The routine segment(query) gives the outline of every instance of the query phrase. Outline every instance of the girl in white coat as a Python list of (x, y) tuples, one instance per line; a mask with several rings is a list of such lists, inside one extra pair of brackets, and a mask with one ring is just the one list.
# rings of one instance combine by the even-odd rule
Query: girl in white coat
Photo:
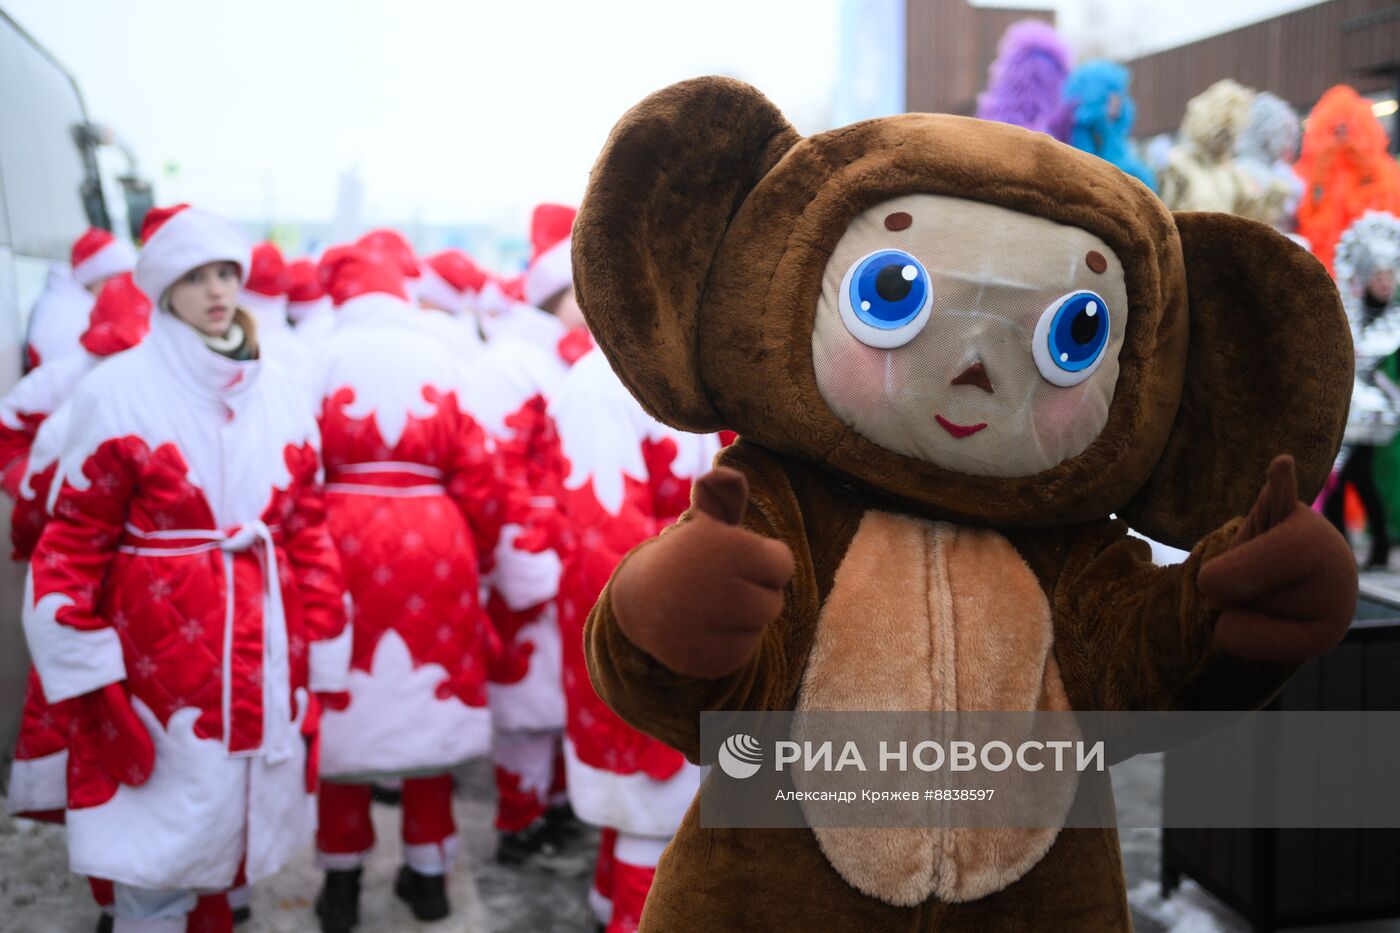
[(290, 373), (259, 359), (251, 317), (237, 306), (238, 288), (248, 266), (248, 245), (236, 226), (205, 211), (183, 205), (149, 214), (134, 279), (156, 304), (150, 336), (138, 347), (98, 365), (77, 389), (50, 498), (52, 515), (36, 546), (25, 610), (26, 636), (49, 701), (67, 701), (72, 718), (68, 775), (68, 847), (73, 871), (115, 881), (116, 930), (182, 930), (199, 892), (228, 889), (243, 865), (250, 883), (277, 872), (312, 837), (317, 694), (343, 690), (349, 655), (339, 560), (325, 528), (317, 426)]

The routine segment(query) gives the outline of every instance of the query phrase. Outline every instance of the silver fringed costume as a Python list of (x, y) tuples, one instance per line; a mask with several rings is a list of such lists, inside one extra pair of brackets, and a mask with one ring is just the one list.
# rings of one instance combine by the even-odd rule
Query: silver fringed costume
[(1293, 171), (1292, 165), (1297, 156), (1300, 137), (1299, 115), (1285, 101), (1268, 92), (1258, 92), (1250, 105), (1249, 120), (1236, 143), (1236, 162), (1256, 187), (1253, 218), (1268, 223), (1286, 234), (1295, 229), (1297, 207), (1303, 191), (1303, 182)]
[(1351, 327), (1356, 355), (1355, 382), (1343, 449), (1338, 462), (1343, 463), (1351, 445), (1383, 446), (1391, 442), (1400, 430), (1400, 388), (1379, 369), (1382, 363), (1400, 348), (1400, 302), (1394, 294), (1380, 313), (1368, 312), (1364, 298), (1367, 283), (1376, 271), (1386, 269), (1400, 271), (1400, 218), (1381, 212), (1367, 212), (1343, 233), (1336, 251), (1334, 265), (1338, 285)]

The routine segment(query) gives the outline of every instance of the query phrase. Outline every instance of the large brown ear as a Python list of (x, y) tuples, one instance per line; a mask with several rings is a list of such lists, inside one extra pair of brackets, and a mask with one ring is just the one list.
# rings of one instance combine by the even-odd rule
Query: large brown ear
[(1138, 532), (1185, 549), (1225, 521), (1248, 511), (1263, 484), (1269, 463), (1277, 454), (1292, 454), (1296, 461), (1299, 497), (1310, 503), (1323, 486), (1342, 441), (1353, 383), (1354, 356), (1349, 328), (1337, 288), (1321, 263), (1305, 250), (1266, 225), (1221, 213), (1183, 212), (1174, 215), (1182, 243), (1189, 300), (1189, 352), (1181, 401), (1164, 454), (1149, 480), (1121, 514)]
[(626, 386), (655, 417), (688, 431), (710, 431), (723, 427), (703, 388), (697, 366), (697, 329), (708, 273), (731, 219), (753, 187), (800, 138), (778, 109), (755, 88), (733, 79), (706, 77), (678, 83), (651, 95), (626, 113), (615, 127), (593, 169), (572, 237), (573, 276), (579, 303), (595, 339)]

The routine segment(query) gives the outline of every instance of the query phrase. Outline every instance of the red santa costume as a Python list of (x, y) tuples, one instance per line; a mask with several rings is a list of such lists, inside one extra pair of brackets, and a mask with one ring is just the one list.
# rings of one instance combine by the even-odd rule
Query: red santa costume
[(389, 228), (376, 228), (362, 235), (353, 245), (389, 256), (395, 261), (403, 277), (403, 288), (411, 305), (417, 306), (421, 287), (422, 269), (417, 256), (411, 245), (403, 235), (397, 231)]
[(51, 267), (44, 291), (31, 312), (26, 339), (26, 356), (28, 369), (80, 352), (78, 339), (87, 327), (87, 315), (95, 295), (109, 277), (132, 270), (136, 256), (130, 245), (99, 228), (90, 228), (72, 244), (70, 271), (56, 265)]
[(498, 275), (488, 272), (485, 280), (473, 303), (473, 308), (478, 315), (479, 325), (485, 339), (489, 340), (491, 336), (490, 323), (487, 319), (498, 316), (507, 310), (509, 300), (503, 287), (503, 279)]
[(24, 474), (29, 451), (40, 425), (71, 393), (86, 372), (92, 368), (93, 362), (79, 345), (79, 352), (34, 369), (18, 382), (0, 401), (0, 490), (13, 499), (17, 498), (20, 481)]
[(455, 317), (455, 310), (434, 303), (433, 298), (442, 296), (441, 280), (417, 256), (412, 247), (400, 233), (390, 229), (380, 228), (363, 235), (355, 245), (390, 256), (396, 261), (403, 276), (403, 287), (412, 307), (424, 309), (432, 312), (414, 316), (409, 320), (417, 328), (438, 340), (460, 359), (470, 358), (480, 350), (481, 341), (476, 329), (465, 326), (462, 320)]
[[(88, 313), (86, 326), (78, 340), (78, 351), (30, 372), (0, 400), (0, 488), (13, 499), (18, 499), (20, 483), (32, 444), (40, 426), (48, 416), (70, 397), (80, 380), (104, 357), (136, 344), (149, 329), (151, 303), (135, 285), (129, 273), (119, 273), (105, 281), (100, 294)], [(12, 524), (12, 535), (37, 537), (37, 529), (27, 526), (18, 506)], [(33, 540), (20, 550), (26, 555), (32, 548)]]
[(532, 256), (525, 272), (509, 280), (487, 280), (476, 299), (482, 332), (488, 341), (499, 342), (508, 338), (532, 344), (552, 355), (559, 354), (569, 366), (591, 346), (584, 330), (560, 319), (548, 305), (558, 300), (572, 283), (570, 252), (571, 232), (577, 209), (568, 205), (540, 204), (532, 212), (530, 233)]
[[(561, 650), (553, 603), (561, 565), (553, 549), (540, 549), (520, 537), (532, 511), (553, 507), (550, 438), (544, 405), (565, 371), (559, 361), (533, 345), (507, 339), (493, 344), (473, 363), (471, 409), (496, 441), (503, 481), (512, 490), (502, 515), (505, 522), (495, 553), (494, 568), (488, 580), (488, 611), (501, 645), (491, 664), (489, 692), (494, 731), (493, 750), (498, 796), (496, 827), (505, 835), (522, 834), (534, 827), (561, 788), (562, 773), (557, 767), (564, 713), (560, 680)], [(513, 858), (502, 849), (502, 861), (522, 862), (525, 853)]]
[[(31, 664), (10, 774), (7, 807), (13, 815), (51, 822), (62, 822), (67, 801), (68, 732), (71, 724), (64, 704), (49, 704), (37, 674)], [(10, 523), (14, 560), (29, 560), (46, 520), (48, 493), (65, 435), (71, 409), (66, 396), (49, 415), (43, 418), (25, 455), (16, 461), (25, 465)], [(138, 344), (149, 329), (150, 301), (134, 284), (128, 272), (109, 278), (96, 299), (80, 342), (85, 352), (43, 368), (50, 375), (74, 367), (70, 360), (83, 361), (82, 374), (102, 359)], [(108, 918), (112, 911), (111, 882), (92, 879), (93, 896)], [(57, 392), (39, 407), (46, 407), (56, 398)], [(32, 418), (44, 415), (41, 411), (30, 411)], [(40, 376), (37, 370), (25, 379)]]
[(689, 435), (663, 425), (647, 414), (621, 383), (600, 351), (592, 350), (572, 368), (549, 407), (569, 473), (560, 496), (566, 526), (564, 570), (559, 595), (559, 622), (564, 644), (563, 680), (568, 712), (565, 745), (569, 798), (578, 817), (605, 829), (590, 901), (610, 933), (634, 932), (659, 857), (693, 799), (704, 773), (678, 752), (628, 726), (599, 699), (590, 683), (583, 654), (583, 628), (586, 617), (619, 561), (632, 548), (676, 520), (689, 505), (692, 481), (708, 470), (721, 444), (715, 435)]
[(50, 264), (43, 290), (31, 310), (25, 338), (25, 369), (31, 372), (43, 364), (78, 352), (77, 340), (93, 300), (92, 294), (73, 279), (69, 268), (59, 263)]
[(325, 929), (348, 928), (357, 914), (359, 868), (375, 840), (369, 816), (370, 780), (402, 775), (404, 865), (397, 890), (422, 918), (448, 910), (441, 878), (450, 867), (457, 840), (451, 810), (451, 768), (489, 750), (491, 726), (486, 694), (486, 664), (491, 632), (479, 602), (479, 555), (490, 555), (498, 533), (500, 502), (488, 436), (462, 408), (467, 386), (461, 363), (417, 325), (422, 312), (408, 303), (399, 265), (385, 254), (356, 246), (331, 249), (321, 260), (322, 280), (337, 309), (336, 329), (320, 344), (315, 374), (327, 471), (330, 526), (344, 563), (353, 607), (353, 642), (348, 705), (327, 711), (322, 722), (323, 749), (318, 850), (328, 881), (318, 906)]
[(567, 328), (553, 315), (541, 309), (546, 302), (560, 293), (560, 283), (571, 283), (570, 236), (576, 209), (565, 205), (541, 204), (534, 209), (531, 219), (532, 256), (526, 272), (512, 279), (487, 281), (478, 297), (477, 305), (481, 329), (488, 342), (508, 337), (523, 340), (552, 353), (567, 333)]
[[(316, 708), (311, 693), (342, 690), (348, 657), (339, 562), (325, 526), (315, 422), (303, 406), (286, 404), (298, 390), (290, 374), (268, 361), (234, 359), (212, 351), (209, 340), (165, 309), (152, 314), (151, 333), (141, 345), (94, 368), (75, 392), (50, 497), (52, 514), (34, 551), (24, 630), (49, 701), (69, 701), (68, 844), (72, 870), (116, 881), (116, 929), (182, 929), (199, 891), (228, 889), (243, 864), (252, 882), (278, 871), (311, 833)], [(149, 213), (135, 283), (164, 302), (171, 286), (191, 270), (218, 261), (248, 266), (248, 246), (236, 226), (207, 212), (184, 206)]]
[[(48, 818), (60, 816), (66, 802), (67, 737), (68, 723), (63, 709), (51, 706), (45, 698), (37, 675), (32, 667), (11, 772), (7, 804), (11, 813)], [(28, 560), (48, 519), (47, 500), (72, 408), (65, 402), (77, 384), (76, 379), (62, 398), (50, 397), (41, 408), (57, 403), (38, 428), (23, 460), (27, 465), (19, 487), (10, 529), (16, 560)], [(84, 373), (101, 359), (138, 344), (149, 329), (150, 301), (132, 282), (129, 273), (108, 280), (93, 306), (88, 327), (80, 340), (86, 352), (71, 359), (87, 361)], [(43, 372), (70, 368), (66, 359), (44, 368)], [(40, 376), (37, 370), (25, 380)]]
[(302, 258), (286, 264), (285, 279), (287, 294), (287, 315), (293, 326), (294, 332), (310, 348), (333, 329), (335, 320), (334, 310), (320, 283), (317, 265), (312, 259)]
[(423, 307), (448, 312), (464, 332), (460, 339), (472, 357), (480, 352), (484, 346), (474, 310), (476, 300), (488, 276), (464, 251), (457, 249), (447, 249), (426, 257), (421, 264), (423, 274), (419, 300)]
[[(578, 353), (579, 335), (569, 335), (555, 315), (533, 307), (531, 312), (551, 321), (552, 343), (540, 343), (541, 330), (532, 334), (508, 328), (496, 330), (475, 373), (485, 385), (479, 415), (498, 441), (503, 472), (511, 489), (519, 493), (511, 498), (492, 576), (488, 608), (504, 649), (491, 670), (491, 703), (495, 726), (494, 758), (498, 796), (496, 825), (501, 834), (496, 858), (503, 863), (539, 862), (543, 868), (564, 868), (554, 860), (568, 828), (561, 741), (564, 718), (562, 652), (555, 606), (561, 563), (547, 535), (524, 530), (557, 519), (557, 490), (564, 474), (546, 405)], [(521, 285), (541, 304), (558, 302), (573, 286), (568, 259), (574, 208), (542, 204), (532, 215), (532, 261)]]
[(251, 267), (240, 297), (240, 305), (251, 313), (257, 325), (257, 339), (260, 351), (267, 358), (276, 360), (297, 375), (303, 374), (308, 360), (308, 353), (302, 341), (289, 325), (287, 313), (288, 302), (285, 260), (279, 248), (271, 242), (262, 242), (253, 247), (251, 255)]

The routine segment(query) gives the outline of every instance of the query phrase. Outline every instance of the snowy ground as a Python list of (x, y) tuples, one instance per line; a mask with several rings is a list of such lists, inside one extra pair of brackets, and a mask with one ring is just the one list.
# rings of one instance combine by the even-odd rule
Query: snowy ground
[[(591, 832), (569, 848), (578, 858), (579, 874), (569, 879), (494, 864), (495, 832), (490, 826), (495, 807), (490, 766), (482, 761), (463, 770), (455, 812), (463, 843), (463, 856), (452, 876), (449, 894), (455, 912), (445, 920), (430, 924), (418, 923), (392, 892), (393, 877), (399, 866), (398, 808), (374, 804), (374, 820), (379, 844), (365, 870), (359, 933), (426, 931), (437, 933), (593, 933), (594, 928), (586, 897), (597, 836)], [(84, 882), (68, 873), (61, 828), (11, 819), (0, 810), (0, 931), (7, 933), (91, 933), (98, 915)], [(321, 878), (309, 849), (280, 875), (254, 888), (252, 923), (238, 927), (241, 933), (314, 933), (319, 930), (311, 905)]]
[[(580, 874), (567, 878), (497, 866), (492, 860), (495, 838), (490, 824), (494, 806), (490, 768), (483, 762), (463, 770), (456, 812), (465, 854), (453, 875), (450, 892), (455, 914), (435, 924), (418, 924), (390, 891), (398, 862), (398, 809), (375, 804), (374, 817), (380, 844), (366, 870), (360, 933), (427, 931), (441, 933), (592, 933), (594, 926), (585, 901), (596, 837), (590, 833), (569, 849), (578, 856)], [(60, 828), (13, 820), (0, 814), (0, 929), (7, 933), (86, 933), (92, 929), (97, 915), (83, 882), (68, 873)], [(1160, 832), (1153, 829), (1124, 829), (1120, 836), (1136, 933), (1247, 933), (1247, 926), (1216, 900), (1188, 879), (1169, 901), (1162, 902), (1157, 882)], [(318, 929), (310, 906), (321, 880), (308, 851), (284, 872), (254, 889), (253, 923), (239, 929), (252, 933), (314, 933)], [(1150, 825), (1159, 811), (1161, 756), (1143, 756), (1114, 769), (1114, 785), (1124, 825)], [(1400, 933), (1400, 920), (1376, 923), (1310, 928), (1298, 933)]]
[[(1129, 902), (1133, 910), (1135, 933), (1248, 933), (1250, 926), (1229, 908), (1187, 878), (1169, 899), (1163, 902), (1159, 885), (1161, 833), (1158, 829), (1126, 828), (1120, 830), (1120, 844), (1123, 854)], [(1160, 801), (1162, 778), (1162, 755), (1144, 755), (1113, 768), (1112, 773), (1120, 824), (1124, 826), (1151, 826), (1160, 823)], [(1290, 933), (1400, 933), (1400, 919), (1370, 923), (1293, 928)]]

